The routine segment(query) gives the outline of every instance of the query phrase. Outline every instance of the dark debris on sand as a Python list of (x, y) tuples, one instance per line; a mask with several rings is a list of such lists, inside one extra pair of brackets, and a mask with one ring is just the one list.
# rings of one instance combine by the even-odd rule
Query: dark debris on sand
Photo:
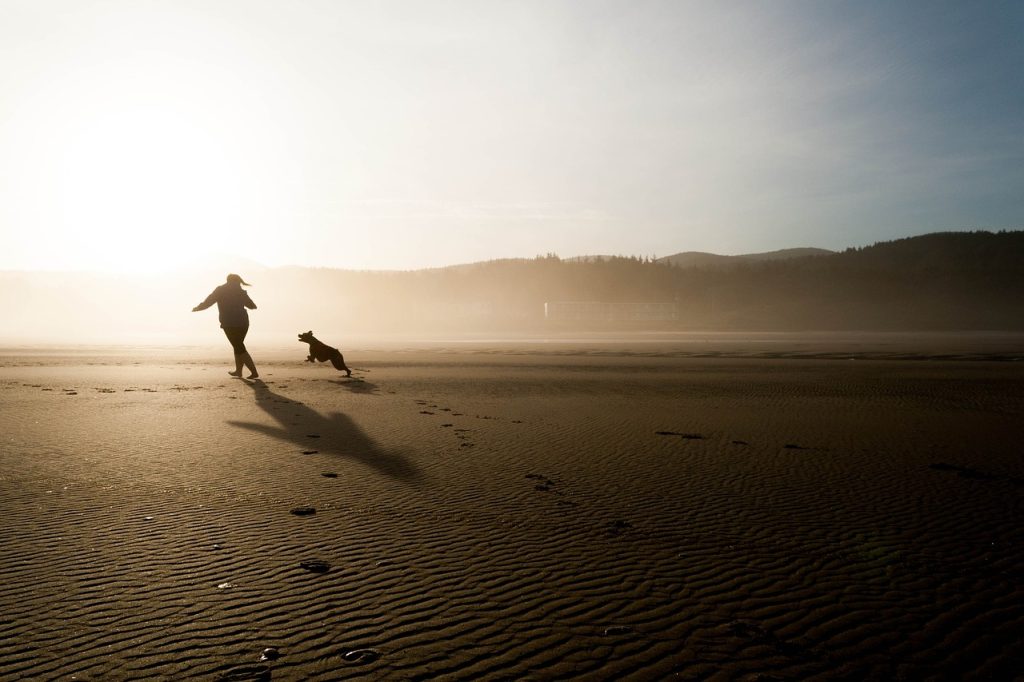
[(380, 658), (380, 652), (371, 648), (365, 648), (363, 649), (356, 649), (347, 651), (340, 657), (346, 662), (352, 664), (368, 664), (374, 662)]
[(311, 559), (300, 562), (300, 567), (310, 572), (321, 574), (327, 573), (330, 570), (331, 566), (328, 562), (317, 559)]
[(701, 434), (670, 431), (656, 431), (655, 434), (665, 436), (677, 436), (683, 439), (690, 440), (698, 440), (706, 438)]
[(215, 679), (219, 682), (268, 682), (271, 678), (271, 672), (269, 667), (265, 665), (239, 665), (231, 668), (219, 674)]

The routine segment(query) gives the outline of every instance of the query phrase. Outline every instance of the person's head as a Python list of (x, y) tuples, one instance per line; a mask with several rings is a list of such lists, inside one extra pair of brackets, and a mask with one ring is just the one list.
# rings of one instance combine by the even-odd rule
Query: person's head
[(232, 284), (248, 286), (252, 286), (243, 280), (241, 276), (232, 273), (227, 275), (226, 280), (227, 283)]

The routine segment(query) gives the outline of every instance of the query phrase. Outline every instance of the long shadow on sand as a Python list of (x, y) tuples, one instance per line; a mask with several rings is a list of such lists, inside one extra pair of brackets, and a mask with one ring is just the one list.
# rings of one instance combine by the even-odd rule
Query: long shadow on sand
[(327, 379), (328, 382), (342, 387), (354, 393), (361, 394), (377, 394), (378, 390), (378, 386), (363, 379), (349, 378), (343, 378), (341, 379)]
[(274, 392), (265, 383), (244, 381), (253, 390), (256, 404), (277, 422), (279, 426), (229, 420), (229, 424), (296, 444), (302, 449), (315, 448), (318, 453), (336, 455), (352, 459), (391, 477), (415, 484), (422, 480), (422, 473), (404, 453), (382, 449), (346, 415), (339, 412), (332, 413), (329, 417), (322, 415), (304, 404)]

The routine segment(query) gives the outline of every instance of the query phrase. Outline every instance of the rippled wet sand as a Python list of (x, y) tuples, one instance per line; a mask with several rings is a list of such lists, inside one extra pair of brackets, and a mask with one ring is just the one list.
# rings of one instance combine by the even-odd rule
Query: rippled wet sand
[(300, 353), (267, 354), (260, 365), (265, 384), (231, 379), (217, 356), (168, 352), (158, 357), (9, 355), (0, 359), (1, 438), (0, 679), (334, 679), (348, 678), (749, 679), (971, 677), (1010, 679), (1019, 670), (1024, 618), (1024, 464), (1019, 456), (1024, 414), (1024, 366), (1004, 357), (917, 353), (914, 359), (862, 354), (855, 362), (821, 349), (714, 354), (712, 350), (560, 346), (553, 349), (528, 346), (410, 348), (345, 354), (359, 369), (351, 380), (329, 367), (302, 365)]

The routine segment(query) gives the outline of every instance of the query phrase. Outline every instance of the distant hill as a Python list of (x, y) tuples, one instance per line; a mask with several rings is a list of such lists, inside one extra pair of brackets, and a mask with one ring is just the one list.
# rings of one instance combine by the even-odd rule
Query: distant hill
[[(571, 328), (647, 328), (747, 330), (1024, 330), (1024, 232), (936, 233), (837, 252), (805, 248), (739, 256), (709, 256), (727, 261), (728, 266), (688, 267), (671, 260), (633, 257), (593, 256), (562, 259), (552, 254), (531, 259), (505, 259), (421, 271), (361, 273), (328, 269), (266, 274), (267, 294), (273, 306), (289, 305), (300, 319), (319, 320), (327, 328), (450, 331), (538, 330), (559, 326)], [(616, 321), (593, 319), (553, 320), (545, 317), (545, 302), (670, 304), (676, 312), (674, 319)], [(315, 302), (310, 291), (333, 293), (329, 308)]]
[(1024, 330), (1024, 231), (1004, 232), (960, 232), (936, 233), (886, 242), (817, 257), (747, 263), (729, 272), (692, 272), (676, 282), (691, 294), (681, 297), (694, 319), (702, 319), (713, 327), (731, 329)]
[(658, 262), (674, 265), (679, 267), (700, 268), (719, 268), (757, 261), (784, 260), (814, 256), (830, 255), (835, 252), (826, 249), (806, 247), (785, 249), (770, 252), (738, 255), (720, 255), (711, 253), (691, 251), (679, 253), (657, 259)]

